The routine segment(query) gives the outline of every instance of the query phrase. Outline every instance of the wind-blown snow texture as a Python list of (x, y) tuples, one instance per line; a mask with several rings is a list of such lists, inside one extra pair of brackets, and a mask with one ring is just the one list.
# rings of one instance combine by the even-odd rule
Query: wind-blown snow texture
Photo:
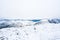
[(60, 40), (60, 19), (36, 19), (30, 20), (16, 19), (0, 19), (0, 40)]

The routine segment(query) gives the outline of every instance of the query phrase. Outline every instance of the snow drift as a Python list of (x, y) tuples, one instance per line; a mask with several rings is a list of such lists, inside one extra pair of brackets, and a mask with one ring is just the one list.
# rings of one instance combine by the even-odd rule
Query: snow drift
[(0, 19), (0, 40), (60, 40), (60, 19), (36, 19), (30, 20), (16, 19)]

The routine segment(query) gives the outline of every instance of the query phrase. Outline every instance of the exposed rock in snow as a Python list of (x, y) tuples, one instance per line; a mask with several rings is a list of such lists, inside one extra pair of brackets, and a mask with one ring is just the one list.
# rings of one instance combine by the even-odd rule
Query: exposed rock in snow
[(54, 24), (60, 23), (60, 19), (50, 19), (49, 21), (48, 19), (49, 23), (56, 23)]

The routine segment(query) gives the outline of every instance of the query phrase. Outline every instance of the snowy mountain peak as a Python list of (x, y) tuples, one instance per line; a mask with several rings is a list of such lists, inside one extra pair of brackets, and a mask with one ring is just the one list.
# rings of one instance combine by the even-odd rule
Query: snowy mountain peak
[(0, 29), (3, 28), (12, 27), (16, 27), (29, 26), (34, 26), (40, 24), (48, 23), (52, 23), (56, 24), (60, 23), (60, 19), (34, 19), (30, 20), (18, 19), (0, 19)]

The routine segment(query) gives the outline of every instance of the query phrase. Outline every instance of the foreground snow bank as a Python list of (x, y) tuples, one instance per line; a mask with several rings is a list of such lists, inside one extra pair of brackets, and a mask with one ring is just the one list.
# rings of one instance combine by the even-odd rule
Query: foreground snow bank
[[(34, 21), (8, 21), (8, 22), (7, 21), (0, 22), (0, 27), (1, 29), (0, 29), (0, 40), (60, 40), (60, 23), (55, 23), (56, 21), (53, 22), (54, 21), (50, 22), (51, 20), (48, 22), (48, 20), (36, 21), (35, 19)], [(8, 26), (6, 26), (7, 24)], [(3, 23), (1, 24), (1, 23)], [(50, 23), (49, 22), (50, 22)]]

